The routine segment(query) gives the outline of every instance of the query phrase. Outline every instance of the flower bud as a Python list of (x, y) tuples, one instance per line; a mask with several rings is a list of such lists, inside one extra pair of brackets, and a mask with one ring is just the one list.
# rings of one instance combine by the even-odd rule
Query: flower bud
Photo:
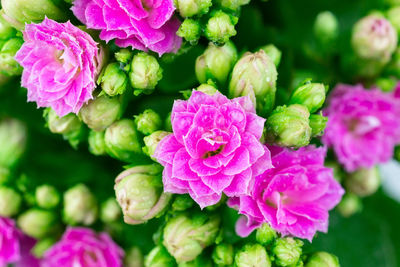
[(174, 259), (163, 246), (157, 246), (156, 247), (152, 249), (145, 259), (145, 263), (144, 266), (147, 267), (175, 267), (176, 263)]
[(361, 197), (368, 196), (376, 192), (380, 185), (380, 181), (379, 172), (377, 167), (373, 167), (369, 169), (363, 168), (349, 174), (345, 182), (347, 189), (353, 193)]
[(185, 18), (187, 17), (191, 17), (195, 15), (202, 15), (207, 13), (212, 5), (212, 1), (210, 0), (175, 0), (175, 5), (181, 16)]
[(339, 213), (344, 217), (349, 217), (356, 213), (360, 212), (362, 209), (362, 204), (360, 199), (357, 195), (350, 193), (346, 193), (343, 197), (340, 203), (336, 207)]
[(266, 54), (263, 50), (261, 50), (255, 53), (245, 53), (242, 57), (236, 64), (233, 70), (231, 80), (229, 86), (229, 94), (231, 98), (242, 96), (249, 96), (253, 102), (254, 105), (259, 113), (264, 116), (270, 112), (274, 106), (276, 89), (277, 72), (276, 67), (272, 60)]
[(188, 262), (183, 262), (178, 264), (178, 267), (213, 267), (213, 264), (209, 256), (207, 255), (201, 255), (192, 261)]
[(256, 238), (257, 242), (265, 246), (271, 244), (277, 237), (277, 233), (272, 229), (268, 223), (264, 223), (261, 227), (257, 229), (256, 234)]
[(131, 69), (129, 75), (130, 81), (133, 88), (135, 89), (134, 94), (138, 95), (141, 93), (149, 94), (153, 91), (156, 86), (158, 82), (162, 77), (162, 70), (156, 58), (144, 52), (140, 52), (133, 57), (131, 65)]
[(53, 186), (47, 185), (44, 185), (37, 187), (35, 193), (36, 202), (39, 207), (46, 209), (50, 209), (55, 207), (59, 204), (60, 200), (60, 196), (58, 191)]
[(316, 112), (317, 110), (321, 108), (325, 101), (326, 95), (326, 90), (325, 86), (321, 83), (312, 83), (308, 82), (296, 88), (290, 97), (289, 104), (300, 104), (308, 108), (309, 112), (312, 113)]
[(217, 46), (212, 43), (211, 42), (202, 55), (197, 58), (195, 68), (197, 78), (200, 83), (206, 83), (209, 79), (217, 81), (219, 84), (224, 85), (234, 65), (237, 60), (237, 52), (235, 47), (232, 42), (228, 42), (221, 46)]
[(111, 223), (116, 221), (121, 215), (121, 209), (117, 202), (115, 198), (111, 197), (101, 204), (100, 217), (101, 220), (105, 223)]
[(305, 267), (340, 267), (339, 261), (337, 257), (336, 256), (326, 252), (316, 252), (311, 255), (308, 259), (306, 265), (305, 263)]
[(234, 16), (228, 14), (220, 10), (218, 10), (212, 14), (206, 25), (205, 31), (205, 35), (207, 39), (215, 43), (219, 44), (223, 44), (229, 41), (230, 37), (235, 36), (236, 34), (235, 26), (238, 22), (238, 18)]
[(275, 257), (275, 261), (276, 265), (281, 266), (289, 266), (297, 264), (300, 260), (300, 258), (302, 254), (302, 249), (303, 243), (301, 240), (295, 239), (291, 237), (284, 237), (286, 238), (281, 238), (276, 241), (273, 246), (271, 250)]
[(175, 195), (175, 198), (172, 204), (172, 210), (175, 211), (183, 211), (190, 208), (194, 205), (194, 201), (193, 200), (189, 195), (186, 194), (178, 195), (179, 194)]
[(353, 29), (352, 38), (352, 47), (359, 58), (373, 60), (383, 62), (388, 62), (390, 58), (397, 46), (397, 33), (389, 21), (382, 17), (375, 15), (370, 15), (363, 18), (356, 23)]
[(219, 91), (213, 86), (209, 84), (200, 84), (202, 85), (198, 86), (196, 90), (212, 96), (213, 95), (217, 92)]
[(113, 96), (122, 94), (126, 91), (128, 83), (128, 78), (125, 72), (120, 68), (120, 64), (118, 63), (111, 63), (109, 64), (108, 64), (101, 78), (101, 87), (106, 94), (110, 96)]
[(71, 113), (66, 115), (62, 117), (59, 117), (53, 109), (49, 108), (45, 110), (45, 116), (47, 120), (47, 124), (51, 132), (57, 134), (68, 134), (77, 131), (79, 131), (82, 126), (82, 124), (78, 117), (75, 114)]
[(150, 156), (153, 160), (155, 160), (152, 156), (154, 155), (156, 148), (160, 141), (165, 137), (170, 134), (170, 132), (162, 131), (156, 131), (155, 133), (154, 131), (151, 135), (144, 137), (144, 139), (145, 147), (143, 147), (143, 151), (146, 155)]
[(22, 198), (18, 192), (13, 189), (9, 187), (4, 186), (0, 186), (0, 216), (6, 217), (10, 217), (16, 215), (19, 211), (21, 205), (22, 199)]
[(114, 158), (127, 162), (131, 162), (142, 152), (140, 142), (139, 142), (137, 130), (135, 128), (134, 121), (129, 119), (123, 119), (114, 123), (109, 127), (107, 129), (105, 133), (105, 140), (106, 150), (109, 155)]
[(29, 0), (2, 0), (1, 2), (3, 17), (6, 20), (14, 27), (18, 29), (23, 29), (26, 22), (27, 23), (34, 22), (38, 23), (42, 21), (45, 17), (55, 20), (63, 20), (67, 19), (66, 13), (60, 9), (50, 0), (37, 0), (33, 1)]
[(56, 215), (52, 212), (44, 210), (34, 208), (28, 210), (19, 216), (17, 220), (18, 225), (21, 230), (26, 234), (37, 239), (40, 239), (46, 236), (54, 233), (58, 229), (58, 225)]
[(221, 6), (226, 9), (228, 9), (232, 11), (237, 11), (240, 7), (249, 3), (251, 1), (249, 0), (217, 0), (217, 3)]
[(176, 34), (181, 37), (183, 38), (192, 45), (196, 45), (201, 35), (201, 26), (199, 22), (199, 21), (192, 19), (186, 18), (181, 24), (179, 29)]
[(52, 237), (48, 237), (43, 239), (42, 239), (37, 242), (36, 243), (32, 249), (31, 251), (34, 256), (38, 258), (41, 258), (47, 250), (55, 244), (57, 240)]
[(0, 73), (7, 76), (12, 76), (19, 75), (21, 74), (23, 69), (19, 64), (14, 58), (17, 52), (23, 44), (23, 40), (20, 38), (16, 37), (8, 40), (2, 45), (0, 52)]
[(267, 142), (271, 143), (275, 143), (282, 146), (291, 147), (300, 147), (308, 145), (310, 141), (312, 130), (309, 124), (309, 112), (306, 107), (301, 105), (295, 104), (288, 106), (280, 106), (275, 109), (268, 118), (266, 123), (266, 127), (267, 133), (266, 138)]
[(212, 254), (212, 258), (214, 262), (217, 266), (232, 266), (233, 264), (234, 252), (232, 244), (222, 243), (215, 246), (215, 247)]
[(390, 22), (392, 25), (396, 30), (399, 35), (400, 33), (400, 6), (395, 6), (391, 8), (387, 11), (387, 17)]
[(339, 25), (338, 21), (336, 17), (332, 12), (328, 11), (323, 11), (318, 14), (315, 20), (313, 30), (314, 30), (314, 34), (315, 36), (321, 44), (326, 45), (330, 45), (330, 43), (335, 42), (337, 39), (339, 32)]
[(118, 52), (115, 53), (115, 57), (117, 61), (121, 63), (126, 64), (130, 63), (131, 60), (133, 55), (132, 50), (125, 48), (123, 49), (122, 49)]
[(219, 231), (220, 217), (216, 215), (208, 215), (199, 213), (195, 213), (190, 218), (188, 214), (181, 214), (169, 220), (166, 225), (163, 232), (163, 243), (167, 250), (175, 259), (179, 263), (191, 261), (201, 254), (204, 248), (214, 243)]
[(2, 119), (0, 122), (0, 168), (9, 169), (13, 167), (17, 164), (25, 150), (26, 146), (27, 130), (24, 124), (18, 120), (12, 119)]
[(324, 131), (326, 127), (327, 121), (328, 123), (328, 118), (322, 115), (315, 114), (311, 114), (309, 118), (309, 124), (312, 130), (312, 131), (311, 135), (314, 137), (318, 136), (322, 136)]
[(126, 251), (124, 262), (124, 266), (127, 267), (143, 267), (144, 265), (144, 259), (143, 255), (141, 251), (138, 247), (132, 247)]
[(262, 47), (261, 48), (266, 54), (272, 60), (276, 67), (278, 67), (280, 63), (282, 55), (282, 53), (275, 45), (271, 44), (267, 45)]
[(124, 216), (124, 221), (129, 224), (139, 224), (144, 223), (151, 219), (160, 215), (168, 205), (171, 198), (171, 194), (163, 192), (162, 175), (161, 177), (162, 167), (157, 164), (152, 164), (150, 165), (136, 166), (121, 173), (115, 180), (115, 191), (117, 200), (122, 209)]
[(171, 116), (171, 112), (167, 115), (167, 119), (166, 117), (164, 124), (164, 127), (166, 131), (171, 132), (173, 131), (172, 126)]
[(267, 252), (264, 247), (258, 244), (246, 244), (235, 256), (235, 266), (240, 267), (271, 267), (271, 262), (269, 257), (268, 256)]
[(136, 116), (135, 117), (135, 123), (138, 131), (145, 135), (149, 135), (158, 130), (162, 128), (162, 122), (161, 118), (155, 111), (151, 109), (147, 109), (142, 113)]
[(82, 184), (79, 184), (67, 190), (64, 194), (64, 200), (63, 219), (67, 224), (72, 225), (82, 224), (85, 225), (89, 225), (93, 224), (96, 220), (98, 215), (98, 211), (97, 202), (95, 197), (86, 186)]
[(84, 123), (90, 128), (95, 131), (103, 131), (108, 127), (122, 115), (122, 109), (121, 104), (119, 99), (115, 97), (110, 97), (103, 95), (95, 98), (96, 99), (91, 100), (80, 109), (80, 115)]
[(91, 130), (89, 133), (88, 141), (89, 145), (89, 151), (93, 154), (98, 156), (100, 155), (104, 155), (106, 154), (105, 145), (105, 133), (104, 131), (100, 132), (98, 132)]
[(0, 14), (0, 40), (7, 40), (11, 38), (16, 35), (16, 30), (6, 21), (4, 19)]

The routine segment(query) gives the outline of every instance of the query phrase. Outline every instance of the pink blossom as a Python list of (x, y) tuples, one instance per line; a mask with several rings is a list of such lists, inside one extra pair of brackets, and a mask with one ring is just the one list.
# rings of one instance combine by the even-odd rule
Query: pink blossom
[(236, 196), (248, 194), (254, 177), (272, 167), (269, 150), (259, 142), (263, 131), (264, 119), (256, 115), (253, 105), (249, 97), (243, 97), (230, 100), (218, 92), (211, 96), (198, 91), (194, 91), (188, 101), (177, 100), (174, 104), (171, 117), (173, 132), (162, 140), (157, 147), (154, 156), (164, 167), (163, 175), (164, 191), (179, 194), (188, 193), (202, 208), (217, 203), (223, 193), (229, 196)]
[(146, 51), (149, 49), (156, 52), (161, 55), (168, 52), (176, 52), (181, 46), (181, 38), (175, 35), (180, 26), (180, 21), (173, 15), (175, 8), (172, 0), (74, 0), (72, 10), (76, 17), (89, 28), (94, 29), (101, 30), (100, 38), (108, 42), (114, 38), (117, 46), (126, 47), (130, 46), (135, 49)]
[(92, 93), (95, 88), (95, 80), (96, 76), (99, 72), (100, 64), (99, 50), (96, 43), (90, 35), (76, 27), (69, 22), (65, 23), (58, 23), (52, 20), (45, 18), (41, 24), (27, 24), (25, 28), (24, 37), (25, 42), (21, 48), (16, 54), (15, 59), (21, 64), (24, 69), (22, 76), (22, 86), (28, 88), (28, 101), (33, 101), (37, 103), (38, 107), (50, 107), (54, 109), (59, 116), (63, 116), (71, 112), (78, 113), (83, 104), (92, 98)]
[(234, 197), (228, 200), (228, 205), (235, 208), (246, 217), (242, 217), (237, 221), (236, 228), (237, 234), (243, 237), (248, 235), (263, 223), (269, 223), (273, 229), (279, 232), (284, 236), (288, 235), (311, 240), (317, 231), (327, 232), (328, 226), (328, 211), (338, 204), (344, 192), (339, 183), (334, 179), (332, 169), (324, 167), (324, 160), (326, 152), (326, 148), (317, 148), (311, 146), (301, 148), (296, 151), (285, 148), (269, 147), (272, 155), (272, 163), (275, 167), (266, 171), (255, 178), (255, 183), (249, 196)]
[(122, 266), (122, 261), (124, 254), (123, 250), (113, 241), (107, 233), (102, 233), (98, 234), (89, 228), (70, 227), (64, 233), (60, 241), (53, 245), (50, 249), (45, 252), (42, 265), (44, 267), (57, 267), (61, 266), (66, 267), (82, 266), (91, 267), (115, 267)]
[(344, 166), (347, 171), (352, 172), (359, 168), (370, 168), (377, 164), (388, 161), (393, 155), (394, 148), (396, 144), (400, 143), (400, 101), (394, 97), (392, 93), (384, 93), (377, 89), (366, 90), (360, 85), (355, 86), (345, 85), (338, 85), (334, 90), (329, 101), (329, 106), (323, 111), (328, 117), (328, 121), (325, 133), (322, 139), (323, 143), (333, 148), (339, 162)]

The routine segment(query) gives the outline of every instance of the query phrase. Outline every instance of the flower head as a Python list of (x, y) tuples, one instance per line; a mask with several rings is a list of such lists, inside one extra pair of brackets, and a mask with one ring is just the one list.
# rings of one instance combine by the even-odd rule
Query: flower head
[(74, 0), (72, 10), (74, 15), (88, 27), (92, 29), (101, 30), (100, 37), (102, 40), (109, 41), (115, 38), (115, 43), (121, 47), (129, 47), (145, 51), (150, 50), (154, 51), (161, 55), (168, 52), (176, 52), (181, 45), (181, 38), (175, 35), (180, 26), (180, 22), (173, 14), (175, 9), (173, 0), (144, 0), (146, 1), (136, 0), (129, 1), (123, 0), (114, 1), (98, 0)]
[(124, 254), (123, 250), (113, 241), (107, 233), (96, 233), (92, 230), (88, 228), (73, 228), (69, 227), (66, 231), (60, 241), (53, 245), (50, 249), (45, 252), (43, 260), (43, 267), (68, 266), (107, 267), (117, 267), (122, 266), (122, 262)]
[(274, 168), (268, 170), (256, 177), (254, 187), (249, 196), (242, 196), (229, 199), (228, 205), (238, 209), (240, 213), (245, 215), (247, 219), (243, 217), (238, 220), (235, 231), (241, 236), (246, 236), (265, 222), (269, 223), (273, 229), (279, 232), (284, 236), (290, 235), (311, 240), (317, 231), (327, 232), (328, 223), (328, 211), (338, 204), (344, 192), (339, 183), (334, 179), (332, 170), (323, 166), (326, 149), (309, 146), (300, 148), (296, 151), (284, 148), (270, 147)]
[(171, 117), (173, 133), (165, 137), (158, 145), (154, 156), (164, 167), (163, 177), (164, 191), (181, 194), (188, 193), (202, 207), (216, 204), (224, 193), (229, 196), (236, 196), (247, 194), (255, 176), (272, 167), (268, 149), (259, 142), (262, 134), (265, 120), (256, 115), (253, 105), (249, 97), (243, 97), (230, 100), (218, 92), (211, 96), (198, 91), (194, 91), (188, 101), (177, 100), (174, 104)]
[(58, 23), (52, 20), (45, 18), (41, 24), (27, 24), (24, 33), (24, 38), (25, 42), (17, 53), (15, 59), (21, 64), (24, 69), (22, 76), (22, 85), (28, 89), (28, 101), (33, 101), (37, 103), (38, 107), (51, 107), (56, 111), (57, 115), (61, 117), (71, 112), (78, 113), (83, 104), (92, 98), (92, 93), (95, 88), (95, 80), (96, 76), (99, 72), (100, 62), (99, 49), (96, 43), (90, 35), (76, 27), (69, 22), (63, 23)]
[(388, 161), (393, 155), (394, 148), (395, 144), (400, 143), (400, 123), (399, 119), (400, 113), (400, 103), (390, 94), (383, 93), (377, 89), (367, 90), (360, 85), (355, 86), (345, 85), (338, 85), (334, 90), (329, 101), (329, 105), (324, 112), (328, 117), (328, 121), (325, 133), (322, 139), (323, 143), (332, 147), (340, 163), (350, 172), (362, 167), (369, 168), (379, 163)]

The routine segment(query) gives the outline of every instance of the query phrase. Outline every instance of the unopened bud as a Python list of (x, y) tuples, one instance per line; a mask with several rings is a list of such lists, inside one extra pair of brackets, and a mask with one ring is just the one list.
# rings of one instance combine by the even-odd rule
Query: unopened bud
[(57, 241), (55, 238), (51, 237), (47, 237), (38, 241), (34, 246), (31, 251), (34, 256), (38, 258), (41, 258), (48, 249), (54, 245)]
[(115, 53), (115, 57), (117, 61), (121, 63), (126, 64), (130, 63), (131, 60), (133, 55), (132, 52), (132, 50), (124, 48), (125, 49), (122, 49), (118, 52)]
[(133, 57), (131, 64), (131, 69), (129, 75), (130, 81), (132, 86), (135, 90), (135, 95), (142, 93), (148, 94), (152, 92), (158, 83), (158, 82), (162, 77), (162, 70), (156, 58), (144, 52), (140, 52)]
[(207, 255), (202, 254), (192, 261), (188, 262), (183, 262), (178, 264), (178, 267), (213, 267), (213, 264), (209, 256)]
[(317, 110), (321, 108), (325, 101), (326, 95), (326, 90), (325, 86), (321, 83), (308, 83), (300, 86), (294, 90), (289, 101), (289, 104), (300, 104), (308, 108), (309, 112), (312, 113), (316, 112)]
[(166, 131), (171, 132), (173, 131), (172, 126), (171, 115), (171, 111), (167, 116), (166, 120), (165, 118), (164, 126), (166, 130)]
[(199, 22), (199, 21), (192, 19), (186, 18), (181, 24), (179, 29), (176, 34), (181, 37), (185, 39), (187, 41), (192, 45), (196, 45), (201, 35), (201, 26)]
[(38, 187), (37, 186), (35, 194), (36, 202), (40, 208), (49, 209), (56, 207), (59, 204), (60, 200), (60, 196), (58, 191), (53, 186), (47, 185), (43, 185)]
[(286, 238), (281, 238), (276, 241), (273, 246), (271, 250), (275, 257), (275, 261), (276, 265), (281, 266), (291, 266), (297, 264), (300, 260), (300, 258), (302, 254), (302, 249), (303, 243), (301, 240), (295, 239), (291, 237), (284, 237)]
[(387, 17), (390, 22), (392, 25), (396, 30), (399, 35), (400, 31), (400, 6), (396, 6), (391, 8), (387, 11)]
[(218, 244), (214, 249), (212, 254), (212, 258), (214, 262), (217, 266), (232, 266), (233, 264), (234, 256), (234, 252), (233, 247), (231, 244), (223, 243), (222, 244)]
[(315, 20), (314, 25), (314, 29), (313, 27), (315, 37), (316, 37), (321, 44), (326, 45), (330, 45), (330, 43), (335, 42), (338, 36), (339, 32), (339, 26), (338, 21), (336, 17), (332, 12), (328, 11), (323, 11), (318, 14)]
[(363, 197), (368, 196), (376, 192), (380, 185), (380, 181), (379, 172), (377, 167), (373, 167), (369, 169), (360, 169), (354, 172), (349, 174), (345, 182), (347, 189), (353, 193), (359, 196)]
[(26, 147), (27, 130), (24, 124), (18, 120), (5, 118), (5, 119), (0, 120), (0, 169), (8, 169), (12, 168), (17, 164), (24, 152)]
[(220, 10), (213, 13), (208, 21), (206, 25), (205, 31), (205, 35), (207, 39), (215, 43), (219, 44), (223, 44), (229, 41), (231, 37), (236, 35), (235, 25), (237, 24), (238, 18), (234, 16), (228, 14)]
[(16, 31), (8, 22), (4, 20), (4, 19), (0, 14), (0, 40), (7, 40), (15, 36), (16, 32)]
[(138, 247), (130, 247), (126, 252), (124, 262), (124, 266), (127, 267), (143, 267), (144, 265), (144, 259), (143, 255), (141, 251)]
[(23, 43), (23, 39), (16, 37), (8, 40), (3, 44), (0, 50), (0, 73), (7, 76), (12, 76), (19, 75), (21, 74), (23, 69), (19, 64), (14, 58), (17, 52), (21, 47)]
[(361, 200), (357, 195), (350, 193), (346, 193), (343, 197), (340, 203), (336, 207), (340, 214), (344, 217), (349, 217), (356, 213), (360, 212), (362, 209), (362, 205)]
[(147, 155), (153, 158), (154, 160), (153, 156), (155, 152), (156, 148), (161, 140), (165, 137), (172, 133), (164, 131), (163, 131), (158, 131), (154, 132), (150, 135), (144, 138), (145, 147), (143, 147), (143, 152)]
[(217, 92), (219, 91), (213, 86), (209, 84), (200, 84), (202, 85), (198, 86), (196, 90), (212, 96), (213, 95)]
[(22, 198), (20, 194), (12, 188), (4, 186), (0, 186), (0, 216), (6, 217), (10, 217), (15, 215), (19, 212), (22, 200)]
[(135, 117), (135, 123), (138, 131), (145, 135), (149, 135), (156, 131), (161, 129), (162, 127), (162, 121), (160, 116), (155, 111), (151, 109), (147, 109), (142, 113), (136, 116)]
[(106, 66), (104, 73), (101, 78), (101, 86), (103, 90), (107, 95), (112, 96), (123, 94), (127, 88), (128, 84), (128, 78), (126, 73), (120, 68), (120, 64), (118, 63), (112, 63)]
[(199, 15), (206, 14), (209, 10), (212, 4), (212, 0), (175, 0), (175, 5), (181, 16), (185, 18), (186, 17), (191, 17), (195, 15)]
[(336, 258), (336, 256), (326, 252), (316, 252), (311, 255), (308, 259), (306, 265), (305, 263), (305, 267), (340, 267), (339, 261), (337, 256)]
[(28, 235), (37, 239), (40, 239), (46, 236), (54, 233), (58, 229), (58, 225), (56, 215), (52, 212), (33, 208), (25, 212), (19, 216), (17, 221), (18, 225), (23, 232)]
[(232, 11), (237, 11), (240, 7), (249, 3), (251, 1), (249, 0), (217, 0), (216, 2), (223, 7), (223, 8), (228, 9)]
[(156, 246), (158, 247), (153, 248), (147, 256), (146, 255), (145, 262), (145, 267), (175, 267), (176, 263), (174, 259), (168, 252), (165, 248), (161, 246)]
[(106, 201), (101, 204), (100, 217), (101, 220), (105, 223), (111, 223), (116, 221), (121, 215), (121, 209), (117, 202), (115, 198), (112, 197), (112, 198), (107, 199)]
[(264, 247), (258, 244), (246, 244), (235, 256), (235, 266), (240, 267), (271, 267), (271, 262), (267, 253), (267, 252)]
[(326, 125), (328, 121), (328, 117), (326, 117), (322, 115), (315, 114), (311, 114), (309, 118), (309, 124), (312, 130), (312, 133), (311, 133), (313, 137), (320, 136), (322, 136), (326, 127)]
[(262, 47), (261, 48), (266, 54), (272, 60), (276, 67), (278, 67), (280, 63), (282, 55), (282, 53), (275, 45), (271, 44), (267, 45)]
[(264, 223), (261, 227), (257, 229), (256, 234), (256, 241), (263, 245), (268, 245), (272, 243), (277, 237), (277, 234), (271, 227), (268, 223)]
[(89, 150), (92, 154), (97, 155), (104, 155), (106, 154), (105, 143), (105, 133), (104, 131), (100, 132), (98, 132), (91, 130), (89, 134), (88, 140), (89, 146)]
[(189, 195), (185, 194), (181, 194), (179, 195), (177, 194), (172, 204), (172, 210), (177, 211), (183, 211), (190, 208), (194, 205), (194, 201), (193, 200)]
[(79, 184), (67, 190), (64, 194), (64, 200), (63, 219), (67, 224), (72, 225), (82, 224), (85, 225), (89, 225), (93, 224), (96, 220), (98, 215), (98, 211), (97, 202), (95, 197), (86, 186), (82, 184)]

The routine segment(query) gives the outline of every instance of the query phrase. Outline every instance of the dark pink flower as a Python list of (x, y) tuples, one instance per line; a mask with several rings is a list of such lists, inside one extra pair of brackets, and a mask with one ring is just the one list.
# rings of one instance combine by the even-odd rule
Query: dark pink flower
[(37, 103), (38, 107), (50, 107), (55, 110), (59, 116), (63, 116), (71, 112), (78, 113), (83, 104), (92, 98), (92, 93), (95, 88), (95, 78), (99, 72), (100, 64), (99, 50), (96, 43), (90, 35), (76, 27), (69, 22), (65, 23), (58, 23), (52, 20), (45, 18), (41, 24), (27, 24), (24, 33), (24, 38), (25, 42), (21, 48), (16, 54), (15, 59), (21, 64), (24, 69), (22, 76), (22, 86), (28, 88), (28, 101), (33, 101)]
[(271, 167), (270, 152), (259, 140), (262, 134), (265, 120), (256, 115), (253, 105), (249, 97), (243, 97), (230, 100), (218, 92), (211, 96), (198, 91), (194, 91), (188, 101), (177, 100), (174, 104), (171, 117), (173, 133), (162, 140), (157, 147), (154, 157), (164, 166), (163, 177), (164, 191), (181, 194), (188, 193), (202, 207), (213, 205), (219, 201), (223, 192), (229, 196), (238, 196), (249, 193), (253, 178)]
[(339, 183), (334, 179), (332, 169), (324, 167), (324, 160), (327, 149), (308, 146), (295, 151), (286, 148), (270, 147), (274, 168), (266, 171), (255, 178), (255, 182), (250, 195), (232, 198), (228, 200), (228, 205), (237, 209), (239, 213), (247, 216), (239, 219), (236, 226), (237, 234), (243, 237), (249, 234), (264, 223), (269, 223), (273, 229), (279, 232), (284, 236), (288, 235), (311, 240), (317, 231), (326, 232), (328, 228), (328, 211), (338, 204), (344, 192)]
[(172, 0), (74, 0), (72, 10), (77, 18), (85, 24), (88, 28), (101, 30), (100, 38), (108, 42), (113, 39), (118, 46), (123, 47), (131, 46), (135, 49), (146, 51), (149, 49), (156, 52), (161, 55), (168, 52), (175, 52), (181, 47), (181, 38), (175, 35), (180, 26), (180, 21), (173, 15), (175, 8)]

